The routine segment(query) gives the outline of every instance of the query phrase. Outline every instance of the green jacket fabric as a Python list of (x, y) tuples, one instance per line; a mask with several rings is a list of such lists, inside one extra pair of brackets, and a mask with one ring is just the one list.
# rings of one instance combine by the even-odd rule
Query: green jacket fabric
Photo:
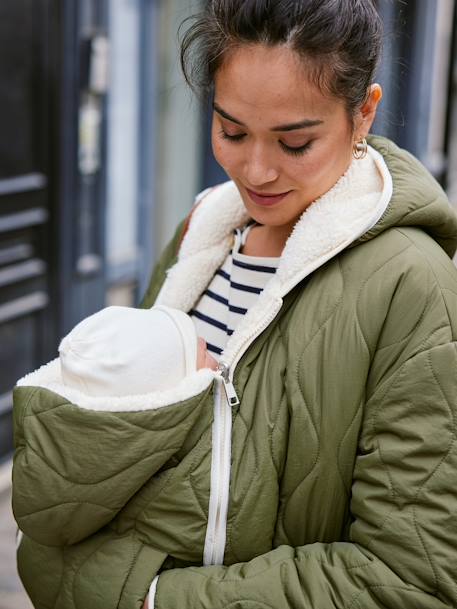
[[(449, 609), (457, 606), (457, 272), (451, 260), (457, 246), (457, 219), (439, 185), (413, 157), (384, 138), (372, 137), (369, 143), (382, 155), (393, 182), (388, 206), (369, 230), (363, 228), (373, 204), (356, 199), (347, 202), (347, 190), (312, 205), (283, 255), (284, 263), (224, 352), (225, 375), (200, 370), (179, 395), (148, 397), (146, 401), (100, 402), (83, 407), (58, 391), (58, 372), (55, 362), (23, 379), (15, 390), (15, 457), (13, 475), (13, 508), (23, 536), (17, 554), (20, 575), (36, 609), (140, 609), (154, 575), (160, 573), (153, 605), (157, 609), (386, 609)], [(181, 225), (157, 266), (142, 305), (147, 308), (157, 301), (189, 310), (230, 248), (233, 227), (247, 219), (232, 186), (225, 184), (202, 200), (184, 233)], [(234, 390), (240, 403), (230, 407), (228, 401)]]

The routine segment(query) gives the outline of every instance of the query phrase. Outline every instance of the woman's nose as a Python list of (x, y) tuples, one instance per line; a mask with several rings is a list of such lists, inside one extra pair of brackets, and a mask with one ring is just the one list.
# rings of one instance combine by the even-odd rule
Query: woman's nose
[(245, 161), (245, 180), (252, 186), (258, 186), (275, 181), (278, 177), (279, 173), (272, 160), (265, 150), (259, 149), (252, 149)]

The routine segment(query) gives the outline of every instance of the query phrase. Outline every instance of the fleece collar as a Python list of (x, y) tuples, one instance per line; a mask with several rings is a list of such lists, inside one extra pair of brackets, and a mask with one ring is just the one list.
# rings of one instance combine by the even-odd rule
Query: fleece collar
[[(256, 302), (241, 321), (228, 342), (220, 361), (231, 365), (241, 357), (243, 348), (270, 323), (281, 307), (283, 297), (297, 284), (333, 257), (350, 245), (378, 222), (386, 210), (391, 199), (393, 188), (391, 175), (383, 158), (374, 148), (368, 147), (369, 153), (363, 160), (353, 160), (348, 170), (331, 189), (306, 209), (295, 226), (285, 245), (276, 274), (270, 280)], [(180, 248), (177, 262), (170, 270), (155, 303), (175, 307), (187, 312), (195, 305), (214, 275), (225, 259), (233, 242), (233, 230), (250, 220), (234, 182), (227, 182), (208, 192), (200, 199)]]
[[(369, 155), (363, 160), (353, 161), (350, 167), (333, 188), (307, 208), (300, 218), (285, 245), (276, 274), (270, 280), (256, 302), (245, 315), (230, 338), (220, 360), (231, 368), (231, 375), (242, 354), (251, 343), (271, 322), (280, 310), (283, 298), (295, 285), (351, 244), (377, 223), (388, 207), (392, 194), (392, 179), (382, 156), (369, 146)], [(166, 279), (155, 304), (167, 305), (188, 312), (195, 304), (228, 254), (233, 242), (233, 230), (247, 222), (249, 218), (234, 182), (228, 182), (209, 191), (199, 200), (180, 250), (177, 263), (168, 271)], [(170, 390), (148, 394), (120, 397), (90, 397), (63, 384), (61, 376), (60, 361), (56, 359), (20, 380), (18, 386), (40, 386), (62, 396), (72, 403), (86, 409), (101, 411), (133, 411), (150, 410), (186, 400), (199, 394), (212, 383), (216, 373), (208, 369), (200, 370), (187, 377)]]

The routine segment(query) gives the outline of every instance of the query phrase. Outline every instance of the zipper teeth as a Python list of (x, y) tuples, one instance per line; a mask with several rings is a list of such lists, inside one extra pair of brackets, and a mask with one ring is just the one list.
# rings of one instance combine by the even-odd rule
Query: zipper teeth
[[(223, 402), (225, 398), (227, 406), (230, 409), (228, 398), (223, 391), (223, 387), (219, 384), (218, 391), (218, 404), (221, 418), (220, 437), (220, 448), (218, 457), (219, 463), (218, 471), (219, 479), (218, 494), (211, 552), (210, 557), (211, 564), (215, 564), (218, 557), (218, 543), (220, 535), (222, 504), (225, 486), (229, 484), (230, 478), (230, 471), (228, 474), (228, 480), (225, 482), (226, 440), (227, 411)], [(227, 362), (220, 361), (218, 368), (222, 382), (232, 382), (236, 366), (247, 348), (252, 342), (271, 322), (276, 316), (280, 308), (276, 308), (263, 322), (255, 331), (251, 332), (236, 353), (230, 366)], [(221, 557), (223, 561), (225, 547), (221, 549)], [(231, 409), (229, 413), (231, 417)]]
[[(214, 565), (216, 563), (217, 543), (218, 534), (220, 527), (220, 519), (222, 507), (222, 501), (223, 487), (220, 483), (219, 488), (218, 499), (216, 511), (215, 524), (215, 532), (211, 557), (211, 561)], [(219, 471), (220, 481), (222, 481), (224, 477), (225, 451), (225, 440), (226, 422), (225, 411), (222, 415), (221, 439), (222, 437), (220, 454)], [(222, 407), (221, 410), (224, 409), (220, 399), (219, 403)], [(222, 392), (220, 387), (221, 396), (223, 400)]]
[[(214, 526), (214, 532), (211, 551), (210, 560), (211, 564), (216, 564), (217, 537), (219, 525), (220, 513), (220, 500), (221, 486), (219, 483), (218, 491), (218, 498), (216, 506), (216, 512)], [(222, 467), (223, 445), (223, 436), (224, 426), (222, 423), (221, 444), (218, 457), (219, 459), (218, 468), (219, 482), (221, 482), (222, 478)], [(222, 413), (222, 403), (221, 405), (222, 395), (221, 386), (219, 386), (218, 395), (218, 407), (221, 415)]]
[(216, 500), (213, 512), (215, 512), (214, 519), (209, 518), (209, 522), (212, 520), (211, 530), (208, 530), (207, 535), (210, 541), (210, 545), (208, 551), (208, 560), (204, 562), (206, 565), (223, 563), (223, 549), (220, 540), (223, 522), (222, 516), (223, 510), (224, 484), (226, 464), (227, 462), (225, 454), (227, 450), (226, 433), (227, 435), (227, 414), (231, 415), (231, 411), (228, 406), (224, 401), (224, 392), (222, 383), (217, 385), (216, 393), (216, 404), (215, 421), (219, 443), (216, 455), (217, 461), (216, 480), (212, 480), (212, 484), (216, 495)]

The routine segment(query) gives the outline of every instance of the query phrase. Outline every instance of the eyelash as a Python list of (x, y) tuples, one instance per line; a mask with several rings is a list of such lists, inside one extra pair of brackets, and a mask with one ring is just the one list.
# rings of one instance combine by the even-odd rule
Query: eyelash
[[(310, 148), (312, 144), (312, 139), (302, 146), (294, 148), (287, 145), (280, 141), (279, 143), (284, 152), (293, 156), (300, 156), (306, 153)], [(241, 134), (231, 135), (227, 134), (223, 129), (220, 132), (221, 137), (233, 143), (238, 143), (242, 141), (246, 134)]]

